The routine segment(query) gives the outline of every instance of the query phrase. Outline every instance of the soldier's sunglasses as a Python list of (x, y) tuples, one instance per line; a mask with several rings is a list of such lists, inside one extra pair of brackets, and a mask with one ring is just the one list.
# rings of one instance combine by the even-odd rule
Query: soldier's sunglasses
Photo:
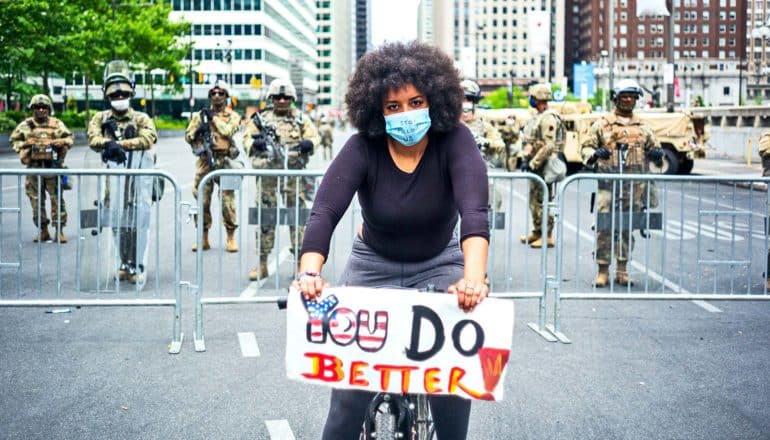
[(286, 95), (274, 95), (273, 98), (275, 100), (291, 100), (291, 97)]
[(35, 110), (41, 110), (46, 109), (44, 110), (49, 110), (49, 107), (45, 105), (36, 105), (32, 107)]
[(129, 97), (131, 95), (127, 92), (123, 91), (118, 91), (108, 95), (108, 98), (113, 100), (118, 99), (124, 99)]
[(211, 91), (209, 94), (210, 98), (212, 96), (226, 96), (226, 92), (222, 91)]

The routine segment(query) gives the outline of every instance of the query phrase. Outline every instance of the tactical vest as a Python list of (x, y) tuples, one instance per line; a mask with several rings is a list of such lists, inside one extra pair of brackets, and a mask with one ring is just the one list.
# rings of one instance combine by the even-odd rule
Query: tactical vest
[(605, 123), (602, 128), (601, 135), (601, 145), (608, 149), (611, 153), (610, 159), (602, 162), (602, 168), (609, 168), (613, 171), (619, 171), (619, 158), (622, 154), (624, 170), (630, 172), (640, 172), (644, 169), (646, 156), (645, 155), (645, 144), (647, 140), (647, 134), (642, 128), (641, 121), (632, 118), (627, 125), (622, 125), (615, 114), (611, 114), (603, 117)]
[[(213, 120), (210, 127), (213, 141), (212, 151), (219, 153), (223, 153), (227, 152), (233, 143), (233, 139), (224, 136), (216, 130)], [(226, 109), (214, 115), (221, 119), (226, 123), (229, 124), (234, 114), (232, 111), (227, 111), (227, 107)]]
[(543, 140), (544, 136), (542, 132), (542, 121), (547, 116), (551, 116), (558, 121), (558, 126), (554, 135), (554, 147), (556, 152), (563, 152), (565, 142), (564, 125), (559, 114), (552, 110), (548, 109), (541, 113), (535, 119), (536, 132), (531, 135), (535, 138), (532, 140)]
[(30, 127), (31, 131), (27, 138), (34, 144), (30, 147), (30, 158), (33, 160), (54, 160), (54, 150), (51, 145), (56, 139), (55, 132), (59, 125), (59, 121), (53, 117), (49, 117), (47, 123), (40, 125), (36, 124), (33, 118), (28, 118), (25, 122)]
[[(112, 138), (117, 141), (135, 137), (138, 132), (138, 126), (136, 122), (133, 118), (114, 118), (111, 110), (102, 111), (102, 135), (109, 138)], [(105, 125), (111, 118), (115, 120), (117, 126), (115, 133), (110, 133), (105, 129)], [(127, 128), (129, 133), (133, 132), (133, 136), (126, 137)], [(138, 115), (135, 111), (132, 115)], [(129, 127), (133, 127), (130, 130)]]

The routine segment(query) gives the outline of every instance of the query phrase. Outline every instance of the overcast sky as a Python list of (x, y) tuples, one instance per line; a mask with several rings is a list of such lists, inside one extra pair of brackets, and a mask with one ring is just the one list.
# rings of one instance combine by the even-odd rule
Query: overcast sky
[(417, 6), (420, 0), (371, 0), (372, 14), (372, 44), (374, 48), (386, 41), (407, 41), (415, 39), (417, 35)]

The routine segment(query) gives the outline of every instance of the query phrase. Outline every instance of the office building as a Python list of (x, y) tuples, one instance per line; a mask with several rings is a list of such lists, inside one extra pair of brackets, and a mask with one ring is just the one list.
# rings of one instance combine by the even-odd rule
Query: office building
[(353, 0), (325, 0), (316, 2), (318, 28), (317, 26), (318, 79), (319, 89), (317, 99), (317, 103), (321, 109), (334, 109), (338, 110), (344, 108), (344, 99), (347, 89), (347, 83), (353, 68), (353, 46), (352, 12)]

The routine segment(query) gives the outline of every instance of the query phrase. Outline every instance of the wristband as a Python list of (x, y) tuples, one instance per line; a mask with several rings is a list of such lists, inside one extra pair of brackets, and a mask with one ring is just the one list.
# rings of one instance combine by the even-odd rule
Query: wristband
[(299, 273), (296, 278), (297, 281), (300, 281), (305, 278), (310, 277), (320, 277), (320, 273), (319, 272), (311, 271), (304, 271), (300, 273)]

